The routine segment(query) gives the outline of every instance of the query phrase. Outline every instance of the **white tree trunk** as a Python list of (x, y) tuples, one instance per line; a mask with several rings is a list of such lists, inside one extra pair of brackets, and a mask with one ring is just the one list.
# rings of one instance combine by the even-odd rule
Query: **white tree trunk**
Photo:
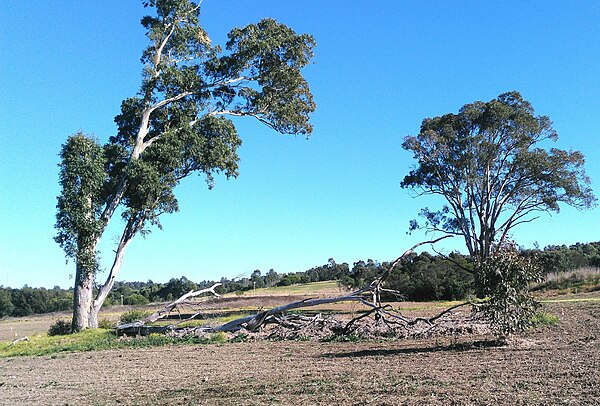
[(90, 313), (92, 302), (94, 279), (94, 273), (87, 269), (80, 263), (78, 262), (76, 272), (76, 280), (74, 288), (73, 307), (72, 329), (74, 332), (82, 330), (89, 327), (90, 319)]

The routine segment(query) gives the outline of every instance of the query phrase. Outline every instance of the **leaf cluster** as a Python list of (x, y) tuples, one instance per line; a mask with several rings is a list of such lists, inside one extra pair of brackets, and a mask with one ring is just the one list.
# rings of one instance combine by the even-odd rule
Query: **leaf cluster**
[(529, 328), (540, 305), (529, 293), (529, 285), (542, 281), (542, 271), (533, 259), (520, 255), (515, 245), (510, 243), (494, 251), (488, 258), (477, 260), (475, 267), (476, 282), (480, 297), (485, 297), (489, 299), (476, 308), (490, 321), (492, 326), (499, 335), (506, 335)]
[(182, 179), (194, 173), (205, 175), (209, 189), (213, 187), (216, 174), (221, 173), (228, 177), (237, 176), (239, 157), (236, 150), (242, 144), (234, 123), (228, 116), (251, 116), (282, 133), (309, 135), (313, 130), (308, 120), (315, 107), (309, 88), (300, 71), (313, 57), (314, 39), (308, 35), (298, 35), (291, 29), (271, 19), (230, 31), (225, 53), (219, 46), (214, 46), (199, 22), (200, 6), (191, 0), (149, 0), (142, 3), (152, 11), (141, 20), (150, 43), (142, 53), (143, 73), (139, 94), (122, 101), (120, 113), (114, 118), (119, 131), (102, 147), (94, 138), (81, 133), (71, 136), (61, 151), (61, 194), (58, 199), (57, 227), (58, 233), (56, 239), (68, 257), (75, 257), (82, 267), (89, 270), (97, 267), (95, 246), (116, 208), (120, 207), (126, 223), (121, 242), (129, 241), (137, 232), (146, 232), (148, 223), (160, 227), (159, 215), (179, 210), (174, 189)]
[[(104, 188), (107, 178), (105, 171), (105, 157), (103, 149), (94, 138), (79, 132), (68, 138), (60, 153), (61, 158), (59, 180), (62, 192), (58, 199), (57, 206), (56, 227), (58, 232), (54, 239), (65, 251), (68, 257), (76, 257), (78, 253), (77, 246), (92, 246), (91, 253), (95, 254), (94, 241), (104, 226), (99, 218), (103, 205)], [(96, 268), (95, 256), (88, 255), (84, 257), (81, 254), (77, 261), (87, 264), (90, 268)]]

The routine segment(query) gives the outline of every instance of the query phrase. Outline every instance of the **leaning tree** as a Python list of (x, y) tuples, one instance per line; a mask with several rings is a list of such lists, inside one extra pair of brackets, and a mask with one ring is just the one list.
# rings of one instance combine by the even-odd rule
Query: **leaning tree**
[(505, 247), (515, 226), (535, 220), (540, 212), (559, 212), (560, 202), (580, 209), (592, 207), (596, 200), (589, 186), (590, 182), (584, 171), (584, 155), (580, 152), (544, 147), (548, 141), (557, 141), (557, 135), (548, 116), (535, 116), (533, 107), (517, 91), (502, 94), (489, 102), (479, 101), (463, 106), (458, 113), (424, 119), (418, 136), (407, 136), (402, 144), (403, 148), (413, 153), (418, 165), (401, 181), (401, 187), (410, 188), (418, 195), (438, 195), (446, 202), (439, 210), (421, 209), (420, 216), (425, 223), (411, 220), (410, 230), (420, 229), (463, 237), (470, 255), (476, 259), (486, 259), (496, 247)]
[[(213, 44), (199, 23), (200, 6), (189, 0), (149, 0), (142, 3), (154, 11), (141, 20), (150, 44), (142, 53), (143, 73), (139, 94), (122, 102), (121, 112), (114, 118), (119, 131), (104, 146), (87, 134), (78, 133), (69, 137), (61, 150), (60, 177), (61, 191), (57, 205), (56, 240), (76, 265), (74, 290), (73, 331), (96, 327), (98, 311), (112, 288), (126, 249), (132, 239), (152, 225), (160, 226), (159, 216), (179, 209), (173, 188), (184, 178), (194, 173), (204, 173), (210, 189), (215, 173), (237, 176), (238, 162), (237, 149), (241, 143), (231, 116), (250, 116), (281, 133), (309, 135), (313, 131), (308, 119), (315, 107), (308, 85), (300, 71), (313, 57), (314, 40), (309, 34), (298, 35), (291, 29), (271, 19), (230, 31), (225, 49)], [(96, 287), (95, 277), (99, 268), (97, 247), (108, 223), (116, 213), (121, 214), (124, 226), (106, 280)]]

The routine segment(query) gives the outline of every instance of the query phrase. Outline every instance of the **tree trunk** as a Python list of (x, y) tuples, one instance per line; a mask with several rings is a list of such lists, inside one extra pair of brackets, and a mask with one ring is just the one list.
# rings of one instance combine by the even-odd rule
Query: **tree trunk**
[(76, 276), (74, 288), (73, 307), (72, 330), (73, 332), (77, 332), (89, 327), (94, 283), (94, 272), (86, 268), (79, 260), (76, 266)]
[(137, 217), (129, 219), (117, 248), (114, 260), (105, 282), (103, 285), (99, 287), (98, 292), (92, 303), (90, 303), (90, 317), (88, 323), (89, 328), (98, 328), (98, 313), (113, 287), (118, 273), (120, 271), (125, 251), (128, 246), (137, 232), (139, 227), (143, 222), (144, 216)]
[(91, 304), (89, 313), (88, 324), (87, 328), (98, 328), (98, 318), (99, 308), (97, 308)]

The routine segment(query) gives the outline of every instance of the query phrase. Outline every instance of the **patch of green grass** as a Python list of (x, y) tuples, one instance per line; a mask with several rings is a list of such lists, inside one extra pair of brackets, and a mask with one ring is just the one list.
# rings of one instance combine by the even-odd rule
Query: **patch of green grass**
[(14, 344), (10, 343), (0, 343), (0, 357), (29, 356), (42, 356), (49, 355), (55, 359), (58, 353), (95, 351), (111, 349), (156, 347), (173, 344), (222, 344), (227, 342), (227, 335), (223, 333), (217, 333), (204, 337), (194, 337), (183, 339), (171, 337), (160, 334), (151, 334), (145, 337), (125, 338), (118, 338), (113, 331), (99, 328), (86, 330), (66, 336), (50, 336), (43, 334), (30, 337), (29, 341), (22, 341)]
[(98, 321), (98, 327), (103, 329), (107, 329), (110, 330), (115, 328), (116, 327), (116, 323), (112, 321), (107, 318), (103, 318)]
[(535, 314), (531, 320), (532, 326), (535, 327), (550, 326), (555, 325), (559, 322), (559, 318), (553, 314), (546, 312), (542, 311)]

